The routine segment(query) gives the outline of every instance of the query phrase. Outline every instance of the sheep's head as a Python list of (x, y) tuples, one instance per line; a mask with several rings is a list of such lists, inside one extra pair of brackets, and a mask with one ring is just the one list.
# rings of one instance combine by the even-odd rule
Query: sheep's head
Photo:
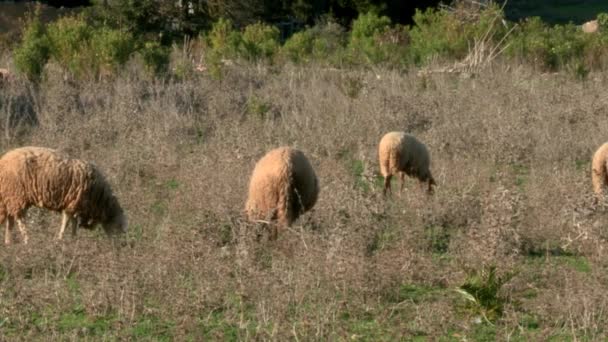
[(106, 222), (102, 223), (103, 230), (109, 235), (122, 234), (127, 234), (127, 219), (123, 212)]
[(127, 218), (117, 201), (111, 205), (107, 219), (102, 222), (102, 226), (104, 230), (108, 235), (119, 234), (126, 234), (128, 225)]

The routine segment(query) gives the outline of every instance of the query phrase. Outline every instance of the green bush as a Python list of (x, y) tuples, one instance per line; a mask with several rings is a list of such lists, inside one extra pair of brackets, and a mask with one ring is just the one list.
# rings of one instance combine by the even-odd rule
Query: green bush
[(279, 37), (280, 33), (277, 27), (259, 22), (257, 23), (246, 26), (242, 36), (243, 40), (243, 51), (244, 57), (250, 60), (270, 59), (277, 53), (279, 46)]
[(287, 40), (281, 49), (281, 54), (289, 60), (298, 63), (313, 61), (335, 64), (342, 64), (341, 62), (344, 57), (344, 53), (347, 37), (344, 29), (338, 24), (331, 22), (326, 22), (296, 33)]
[(419, 64), (426, 62), (429, 57), (436, 56), (448, 56), (456, 58), (460, 58), (464, 57), (467, 47), (467, 42), (466, 38), (462, 33), (462, 23), (448, 12), (443, 10), (437, 10), (430, 8), (423, 12), (417, 10), (413, 18), (415, 25), (410, 32), (411, 41), (410, 44), (410, 57), (414, 63)]
[(115, 73), (123, 65), (127, 62), (130, 57), (135, 50), (135, 41), (131, 33), (107, 28), (101, 28), (94, 31), (91, 39), (90, 44), (95, 53), (93, 65), (97, 65), (97, 70)]
[(348, 39), (347, 31), (340, 25), (332, 21), (323, 23), (312, 28), (313, 34), (315, 38), (313, 45), (313, 58), (316, 60), (324, 61), (334, 65), (342, 65), (346, 58), (346, 54)]
[(348, 46), (350, 50), (355, 56), (356, 59), (362, 58), (365, 62), (375, 64), (385, 60), (385, 52), (380, 48), (377, 38), (390, 29), (391, 22), (389, 18), (385, 16), (379, 16), (372, 12), (364, 14), (360, 14), (358, 18), (353, 23), (353, 27), (351, 32), (350, 39)]
[(82, 16), (62, 17), (48, 25), (47, 33), (50, 44), (50, 57), (77, 77), (97, 77), (100, 73), (109, 74), (114, 73), (120, 66), (124, 65), (135, 50), (135, 41), (131, 33), (106, 27), (95, 28), (89, 25)]
[(532, 61), (535, 65), (544, 69), (554, 71), (566, 66), (572, 62), (580, 62), (584, 55), (587, 46), (589, 42), (579, 28), (572, 24), (549, 26), (537, 17), (533, 17), (522, 22), (518, 30), (514, 31), (509, 42), (510, 44), (505, 52), (511, 57), (523, 61)]
[(456, 291), (461, 294), (466, 301), (466, 306), (473, 314), (480, 315), (488, 322), (494, 323), (502, 316), (505, 304), (508, 302), (509, 298), (501, 294), (501, 288), (515, 276), (515, 272), (509, 272), (498, 276), (496, 267), (492, 265), (478, 270), (468, 270), (468, 275), (465, 281)]
[(233, 58), (237, 57), (242, 43), (242, 38), (241, 34), (233, 29), (232, 22), (228, 19), (221, 18), (216, 22), (214, 23), (210, 31), (206, 37), (207, 43), (209, 45), (210, 51), (214, 58), (222, 57), (223, 58)]
[(31, 19), (27, 22), (21, 42), (16, 48), (14, 52), (14, 62), (17, 70), (25, 75), (29, 79), (35, 81), (39, 80), (41, 74), (49, 58), (49, 42), (46, 36), (45, 29), (39, 19), (36, 17)]
[(80, 76), (84, 73), (88, 74), (91, 73), (91, 61), (93, 52), (89, 44), (89, 41), (92, 35), (92, 30), (81, 16), (68, 17), (58, 19), (47, 26), (47, 33), (50, 44), (50, 50), (51, 58), (63, 67), (72, 72), (75, 76)]
[(604, 12), (597, 14), (597, 17), (598, 25), (601, 31), (606, 31), (608, 28), (608, 13), (602, 13)]
[(142, 59), (145, 67), (147, 71), (154, 75), (161, 74), (167, 71), (168, 66), (170, 61), (170, 48), (163, 46), (157, 42), (150, 41), (144, 43), (142, 48), (138, 51)]
[(286, 41), (281, 49), (281, 53), (288, 59), (296, 63), (305, 62), (310, 60), (312, 56), (315, 38), (311, 30), (305, 30), (294, 34)]
[(497, 44), (506, 34), (509, 27), (504, 25), (504, 13), (496, 4), (476, 12), (470, 10), (468, 15), (458, 15), (459, 11), (450, 12), (442, 9), (438, 10), (430, 8), (423, 12), (417, 10), (413, 18), (415, 25), (410, 32), (410, 40), (409, 59), (416, 64), (422, 64), (432, 57), (439, 57), (443, 59), (461, 60), (466, 57), (477, 42), (492, 43)]

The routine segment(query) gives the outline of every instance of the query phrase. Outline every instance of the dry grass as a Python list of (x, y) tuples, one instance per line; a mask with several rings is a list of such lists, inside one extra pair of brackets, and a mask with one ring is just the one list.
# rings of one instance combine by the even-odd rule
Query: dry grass
[[(528, 70), (497, 65), (476, 77), (465, 80), (449, 74), (418, 76), (384, 71), (341, 71), (287, 67), (280, 69), (232, 67), (220, 82), (203, 75), (178, 83), (146, 79), (133, 67), (116, 80), (104, 83), (69, 83), (51, 66), (49, 79), (38, 88), (18, 81), (0, 91), (1, 151), (26, 144), (59, 148), (96, 163), (107, 175), (129, 217), (130, 229), (126, 245), (108, 239), (99, 231), (82, 231), (77, 238), (58, 243), (52, 240), (59, 226), (59, 215), (37, 210), (30, 211), (31, 244), (0, 247), (0, 335), (2, 340), (124, 340), (415, 340), (540, 340), (552, 338), (598, 340), (608, 338), (607, 211), (605, 205), (591, 206), (590, 159), (595, 148), (608, 139), (608, 74), (595, 74), (583, 83), (559, 74), (536, 74)], [(288, 144), (304, 151), (315, 167), (322, 187), (318, 204), (275, 242), (256, 242), (257, 226), (243, 222), (242, 215), (249, 175), (257, 159), (271, 148)], [(376, 151), (379, 138), (389, 130), (411, 131), (429, 146), (438, 187), (430, 199), (411, 178), (405, 193), (383, 202)], [(499, 273), (516, 272), (500, 291), (506, 308), (494, 326), (479, 321), (455, 291), (472, 272), (495, 264)], [(25, 108), (36, 113), (37, 126), (18, 121), (14, 113)]]

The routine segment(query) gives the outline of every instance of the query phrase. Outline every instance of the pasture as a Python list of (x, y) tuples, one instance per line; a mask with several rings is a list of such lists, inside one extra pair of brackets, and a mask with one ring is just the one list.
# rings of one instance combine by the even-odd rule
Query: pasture
[[(220, 80), (201, 73), (179, 81), (148, 78), (137, 64), (130, 64), (118, 78), (98, 83), (68, 80), (50, 63), (45, 80), (38, 87), (21, 80), (4, 85), (0, 94), (0, 151), (24, 145), (50, 146), (95, 163), (105, 173), (129, 219), (129, 234), (122, 240), (107, 239), (101, 230), (81, 230), (77, 238), (54, 241), (61, 215), (31, 208), (28, 218), (30, 243), (0, 247), (0, 340), (156, 340), (201, 341), (216, 340), (459, 341), (530, 340), (587, 341), (608, 339), (608, 205), (593, 202), (590, 172), (591, 157), (596, 148), (608, 140), (608, 73), (591, 73), (585, 82), (564, 74), (543, 74), (525, 67), (498, 63), (469, 78), (447, 73), (418, 76), (416, 70), (402, 73), (380, 69), (340, 71), (325, 68), (226, 66)], [(317, 205), (274, 241), (256, 240), (261, 228), (242, 219), (249, 177), (256, 161), (269, 149), (288, 144), (305, 152), (319, 178), (321, 188)], [(431, 198), (409, 177), (403, 194), (394, 183), (392, 199), (383, 200), (376, 146), (384, 133), (394, 130), (410, 131), (428, 146), (437, 187)]]

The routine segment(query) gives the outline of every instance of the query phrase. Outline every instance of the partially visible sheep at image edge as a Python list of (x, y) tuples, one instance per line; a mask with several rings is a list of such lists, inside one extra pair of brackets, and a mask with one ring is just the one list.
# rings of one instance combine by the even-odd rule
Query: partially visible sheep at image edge
[[(310, 162), (301, 151), (288, 147), (280, 147), (270, 151), (257, 162), (250, 179), (248, 196), (245, 207), (247, 216), (250, 221), (278, 221), (279, 225), (285, 227), (289, 226), (302, 214), (310, 210), (316, 203), (319, 193), (319, 181)], [(273, 225), (271, 239), (277, 239), (278, 230), (277, 226)]]
[(76, 236), (76, 231), (79, 225), (90, 229), (100, 222), (107, 234), (127, 232), (127, 220), (119, 203), (101, 172), (91, 163), (70, 157), (53, 149), (38, 147), (23, 147), (9, 151), (0, 158), (0, 224), (7, 220), (5, 235), (5, 244), (11, 244), (11, 232), (16, 220), (25, 245), (28, 239), (24, 218), (29, 207), (34, 206), (62, 213), (62, 223), (57, 237), (60, 241), (68, 224), (72, 225), (72, 235)]
[(602, 195), (604, 189), (608, 184), (608, 174), (607, 170), (608, 166), (608, 142), (600, 146), (596, 151), (593, 156), (592, 161), (592, 173), (591, 171), (593, 189), (596, 195)]
[(411, 177), (415, 177), (421, 182), (428, 182), (427, 193), (432, 193), (435, 182), (430, 170), (430, 155), (426, 146), (412, 135), (401, 132), (389, 132), (382, 137), (379, 144), (378, 154), (381, 173), (384, 178), (384, 186), (383, 195), (386, 196), (387, 192), (391, 192), (391, 179), (393, 175), (400, 174), (401, 184), (401, 191), (404, 188), (405, 174)]

